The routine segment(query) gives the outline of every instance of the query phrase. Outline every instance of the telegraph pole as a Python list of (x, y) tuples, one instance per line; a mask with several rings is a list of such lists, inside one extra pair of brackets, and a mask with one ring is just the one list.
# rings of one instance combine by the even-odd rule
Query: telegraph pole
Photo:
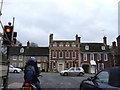
[(2, 12), (3, 0), (1, 0), (0, 12), (0, 16), (1, 18)]

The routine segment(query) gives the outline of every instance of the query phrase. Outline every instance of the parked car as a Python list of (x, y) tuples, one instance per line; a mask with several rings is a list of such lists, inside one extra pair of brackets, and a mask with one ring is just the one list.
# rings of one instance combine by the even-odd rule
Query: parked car
[(11, 65), (9, 67), (9, 72), (11, 72), (18, 73), (22, 71), (20, 68), (16, 68)]
[(82, 81), (80, 85), (80, 90), (120, 90), (120, 66), (116, 66), (116, 67), (107, 68), (101, 71), (94, 76), (93, 77), (89, 77), (88, 79)]
[(65, 76), (72, 75), (76, 75), (83, 76), (84, 74), (84, 69), (81, 67), (71, 67), (70, 69), (61, 71), (60, 74), (60, 75)]

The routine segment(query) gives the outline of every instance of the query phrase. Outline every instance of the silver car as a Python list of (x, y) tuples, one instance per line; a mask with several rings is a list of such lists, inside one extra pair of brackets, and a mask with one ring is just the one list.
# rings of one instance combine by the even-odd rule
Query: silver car
[(70, 69), (61, 71), (60, 74), (60, 75), (65, 76), (72, 75), (76, 75), (83, 76), (84, 74), (84, 69), (81, 67), (71, 67)]

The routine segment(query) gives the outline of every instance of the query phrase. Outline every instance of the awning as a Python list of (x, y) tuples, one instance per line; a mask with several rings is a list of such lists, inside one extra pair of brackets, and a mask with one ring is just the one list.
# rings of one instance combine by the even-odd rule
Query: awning
[(90, 64), (92, 65), (96, 65), (96, 64), (95, 60), (90, 60)]

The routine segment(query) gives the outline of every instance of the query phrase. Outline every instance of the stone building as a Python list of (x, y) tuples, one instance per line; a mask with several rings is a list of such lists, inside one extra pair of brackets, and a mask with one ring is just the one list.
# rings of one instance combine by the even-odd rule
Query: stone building
[(10, 50), (9, 55), (10, 64), (14, 66), (15, 67), (24, 68), (26, 61), (27, 59), (28, 61), (28, 58), (32, 57), (36, 57), (38, 64), (39, 69), (42, 71), (48, 71), (49, 61), (49, 52), (48, 47), (36, 47), (22, 46), (11, 46), (9, 52)]

